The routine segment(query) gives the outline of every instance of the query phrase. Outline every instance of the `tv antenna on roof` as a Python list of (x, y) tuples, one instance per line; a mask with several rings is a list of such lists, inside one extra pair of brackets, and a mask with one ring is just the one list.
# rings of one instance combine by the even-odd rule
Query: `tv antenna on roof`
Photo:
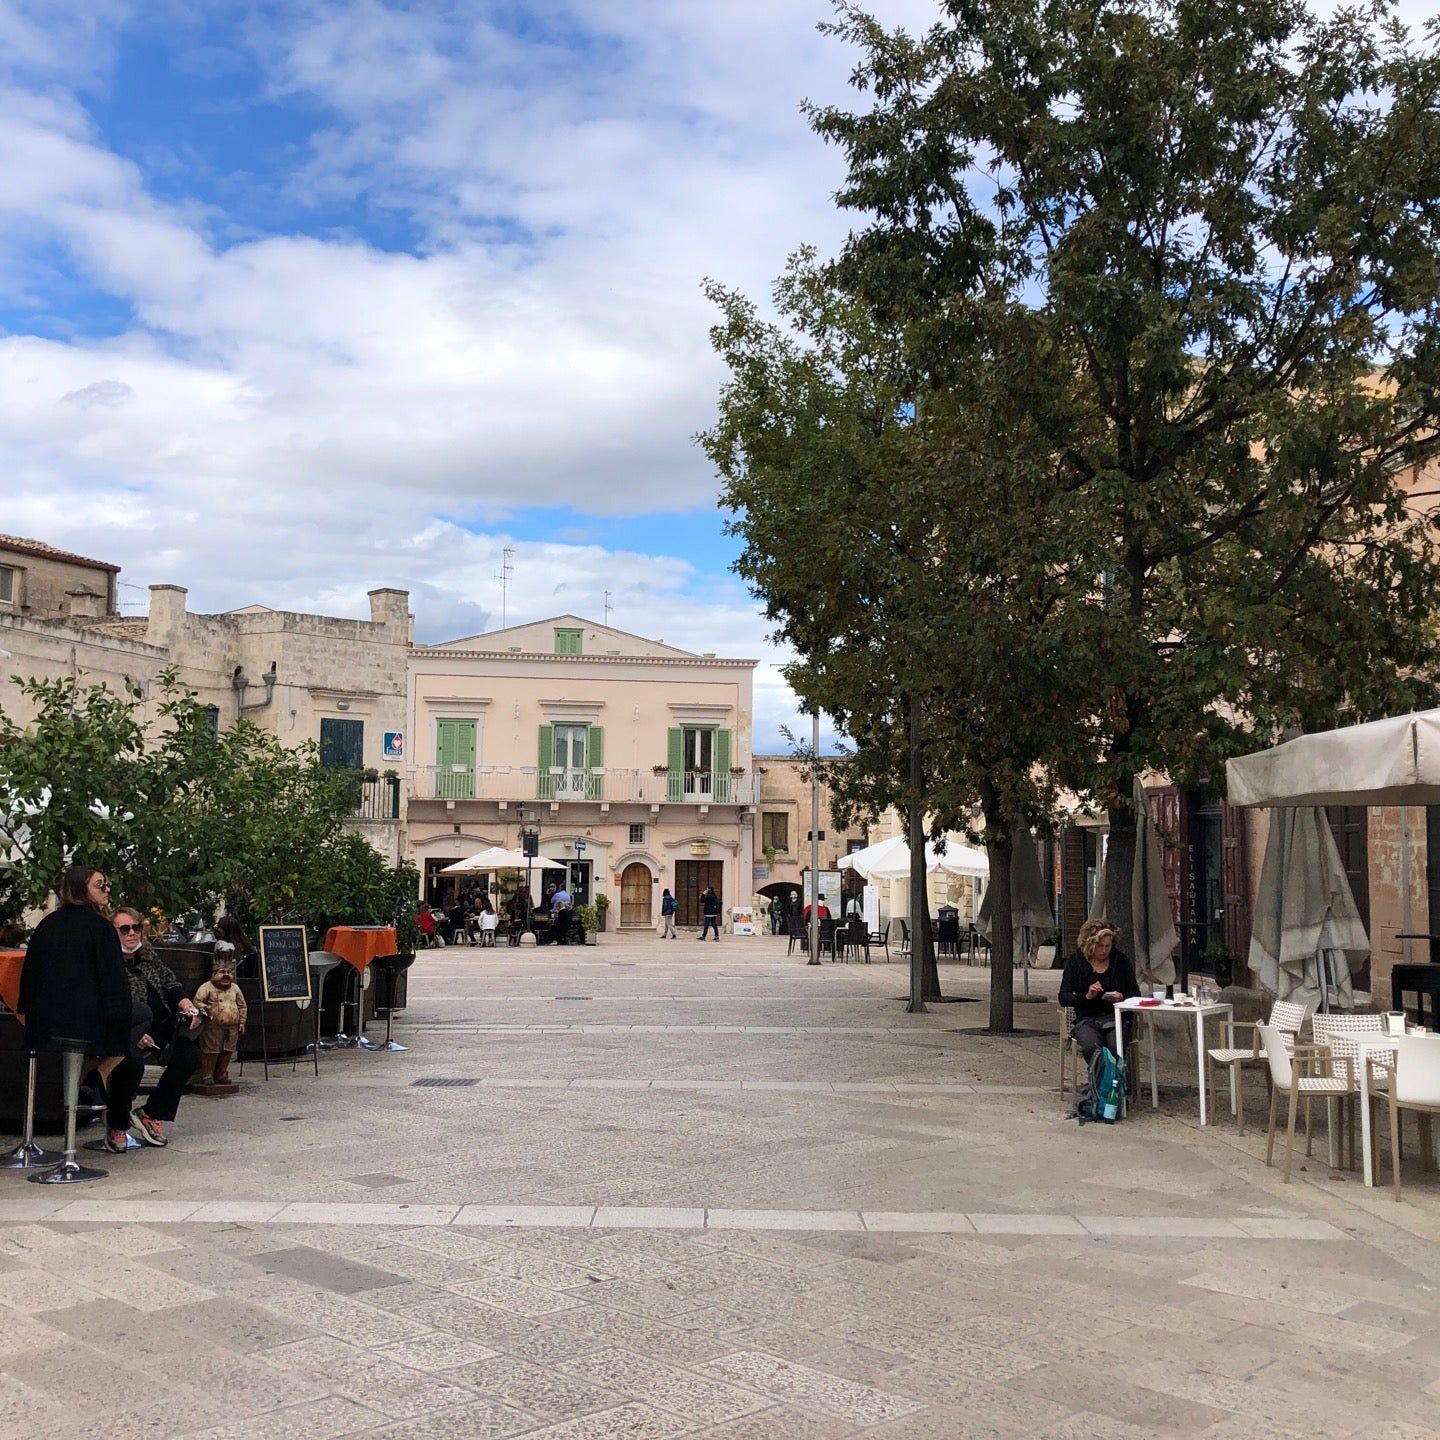
[(506, 628), (507, 622), (508, 583), (514, 572), (514, 568), (512, 563), (515, 552), (514, 545), (506, 545), (502, 551), (502, 565), (496, 576), (500, 583), (502, 606), (502, 629)]
[(610, 619), (613, 607), (612, 602), (612, 591), (607, 588), (604, 592), (604, 621), (607, 626), (610, 624)]

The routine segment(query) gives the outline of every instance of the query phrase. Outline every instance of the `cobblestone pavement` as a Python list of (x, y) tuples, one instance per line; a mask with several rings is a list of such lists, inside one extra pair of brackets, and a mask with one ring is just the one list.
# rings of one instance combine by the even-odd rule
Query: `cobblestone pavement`
[[(1017, 1006), (1023, 1037), (986, 1037), (984, 1004), (950, 1003), (907, 1017), (901, 965), (803, 966), (771, 938), (711, 943), (606, 936), (595, 949), (427, 952), (412, 971), (411, 1007), (396, 1027), (406, 1053), (331, 1052), (321, 1072), (248, 1066), (238, 1098), (186, 1102), (169, 1148), (106, 1158), (109, 1179), (58, 1193), (0, 1174), (0, 1433), (9, 1436), (193, 1436), (224, 1440), (380, 1435), (405, 1440), (524, 1435), (549, 1440), (896, 1437), (1418, 1437), (1435, 1435), (1440, 1398), (1440, 1179), (1407, 1162), (1405, 1203), (1310, 1158), (1289, 1187), (1263, 1165), (1263, 1134), (1238, 1138), (1222, 1101), (1218, 1124), (1201, 1130), (1188, 1066), (1163, 1074), (1160, 1112), (1143, 1102), (1122, 1126), (1081, 1128), (1063, 1117), (1053, 1003)], [(987, 972), (944, 966), (946, 991), (980, 998)], [(1252, 1080), (1249, 1114), (1260, 1128), (1262, 1092)]]

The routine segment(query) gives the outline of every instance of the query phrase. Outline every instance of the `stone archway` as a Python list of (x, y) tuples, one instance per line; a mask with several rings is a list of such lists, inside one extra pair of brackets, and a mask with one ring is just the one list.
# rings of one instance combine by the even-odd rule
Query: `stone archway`
[(647, 927), (652, 924), (653, 880), (651, 869), (641, 861), (633, 861), (624, 867), (620, 877), (621, 900), (620, 911), (620, 926), (625, 927)]

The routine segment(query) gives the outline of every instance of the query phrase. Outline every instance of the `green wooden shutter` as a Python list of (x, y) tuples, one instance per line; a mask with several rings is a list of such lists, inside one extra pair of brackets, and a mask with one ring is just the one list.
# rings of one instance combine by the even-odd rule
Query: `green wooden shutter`
[(732, 788), (732, 778), (729, 773), (731, 762), (731, 731), (727, 729), (717, 729), (713, 739), (714, 775), (713, 793), (716, 803), (729, 804)]
[(472, 798), (474, 794), (474, 767), (476, 752), (476, 729), (474, 721), (454, 720), (438, 720), (437, 725), (436, 760), (438, 769), (436, 792), (438, 798), (451, 799)]
[(554, 724), (541, 724), (538, 731), (537, 797), (546, 800), (554, 798), (554, 777), (550, 774), (554, 761)]
[(592, 800), (600, 800), (604, 798), (604, 776), (593, 774), (594, 770), (604, 768), (603, 749), (603, 727), (593, 724), (588, 727), (587, 742), (588, 772), (586, 779), (586, 798)]
[(683, 728), (673, 727), (668, 730), (667, 739), (667, 798), (671, 801), (678, 801), (682, 798), (684, 790), (684, 737)]

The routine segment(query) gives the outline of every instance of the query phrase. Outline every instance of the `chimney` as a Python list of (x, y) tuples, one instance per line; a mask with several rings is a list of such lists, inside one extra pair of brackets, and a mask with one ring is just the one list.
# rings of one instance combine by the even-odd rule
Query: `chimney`
[(146, 639), (147, 643), (166, 649), (177, 638), (186, 614), (186, 588), (176, 585), (160, 584), (150, 586), (150, 599)]
[(382, 587), (368, 592), (371, 609), (371, 623), (384, 627), (391, 631), (393, 643), (407, 644), (411, 637), (412, 618), (409, 612), (408, 591), (394, 588)]
[(66, 592), (67, 600), (67, 612), (70, 618), (101, 618), (105, 613), (105, 596), (83, 584), (80, 588)]

